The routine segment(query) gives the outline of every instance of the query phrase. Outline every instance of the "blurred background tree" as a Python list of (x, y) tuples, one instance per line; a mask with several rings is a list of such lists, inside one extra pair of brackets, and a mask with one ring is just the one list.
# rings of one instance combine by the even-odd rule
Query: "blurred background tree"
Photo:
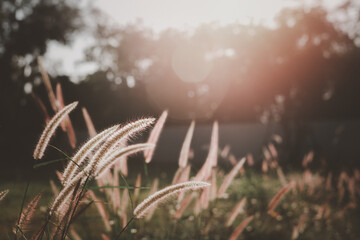
[[(50, 0), (2, 0), (0, 5), (0, 105), (2, 113), (0, 116), (0, 133), (1, 131), (0, 144), (4, 152), (9, 164), (26, 165), (32, 163), (29, 161), (32, 145), (28, 143), (34, 142), (37, 136), (33, 136), (35, 130), (40, 130), (43, 119), (36, 109), (36, 105), (31, 100), (31, 96), (26, 94), (25, 89), (29, 94), (33, 85), (38, 86), (41, 82), (39, 76), (40, 76), (35, 58), (44, 54), (47, 49), (47, 45), (50, 40), (55, 40), (67, 45), (71, 39), (71, 35), (83, 26), (81, 12), (77, 5), (76, 1)], [(28, 154), (25, 160), (22, 153)], [(19, 146), (23, 150), (19, 154)]]

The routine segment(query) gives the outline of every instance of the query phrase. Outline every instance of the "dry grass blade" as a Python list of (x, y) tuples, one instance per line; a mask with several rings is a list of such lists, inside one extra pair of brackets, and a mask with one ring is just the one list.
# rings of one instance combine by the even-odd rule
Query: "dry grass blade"
[(179, 161), (179, 167), (182, 168), (186, 167), (188, 161), (190, 146), (194, 130), (195, 126), (195, 121), (192, 121), (190, 126), (188, 130), (184, 141), (182, 147), (180, 154)]
[(239, 172), (240, 170), (243, 166), (246, 160), (246, 158), (242, 158), (225, 177), (223, 182), (219, 189), (217, 197), (222, 197), (226, 190), (229, 186), (235, 177)]
[(230, 214), (228, 219), (226, 223), (226, 227), (227, 227), (231, 226), (234, 221), (240, 212), (243, 211), (244, 206), (246, 202), (246, 197), (244, 197), (234, 208), (232, 212)]
[(273, 197), (268, 206), (268, 210), (267, 212), (271, 215), (273, 215), (274, 210), (277, 205), (281, 199), (281, 198), (285, 196), (285, 194), (289, 192), (290, 189), (294, 187), (295, 183), (296, 182), (292, 181), (290, 183), (285, 186)]
[(170, 198), (176, 194), (180, 192), (186, 191), (189, 190), (196, 190), (204, 188), (210, 186), (210, 184), (205, 182), (197, 181), (188, 181), (188, 182), (172, 185), (161, 190), (151, 195), (140, 203), (135, 209), (133, 213), (134, 214), (134, 218), (140, 218), (145, 217), (151, 208), (155, 207), (163, 201)]
[(254, 216), (250, 216), (248, 217), (240, 223), (240, 224), (234, 231), (230, 237), (229, 240), (236, 240), (238, 237), (249, 223), (253, 220)]
[(62, 181), (65, 185), (67, 181), (69, 181), (76, 171), (78, 167), (78, 165), (81, 165), (87, 156), (103, 141), (119, 127), (119, 124), (104, 130), (88, 141), (80, 148), (72, 158), (72, 161), (69, 161), (69, 162), (63, 173)]
[[(161, 115), (155, 125), (150, 134), (149, 138), (147, 142), (148, 143), (156, 145), (160, 135), (163, 128), (168, 115), (168, 111), (166, 109)], [(148, 163), (151, 161), (153, 154), (155, 149), (150, 149), (146, 151), (144, 151), (145, 162)]]
[(42, 62), (40, 57), (37, 58), (39, 69), (41, 73), (44, 84), (48, 95), (50, 103), (54, 112), (57, 112), (58, 108), (58, 104), (56, 100), (55, 95), (53, 91), (49, 77), (47, 73), (43, 67)]
[(0, 201), (3, 200), (8, 193), (10, 191), (7, 189), (0, 192)]
[(86, 108), (84, 107), (83, 106), (82, 111), (83, 117), (85, 121), (89, 134), (89, 135), (91, 138), (95, 136), (96, 136), (97, 133), (93, 123), (89, 114)]
[(44, 156), (44, 152), (49, 142), (51, 137), (62, 120), (77, 106), (78, 102), (75, 102), (70, 104), (65, 107), (54, 116), (49, 122), (42, 133), (40, 138), (37, 144), (33, 155), (34, 159), (40, 159)]
[[(31, 220), (31, 219), (33, 216), (38, 204), (41, 197), (41, 193), (39, 193), (31, 200), (25, 209), (22, 213), (19, 221), (17, 227), (21, 229), (22, 232), (25, 232), (29, 230), (27, 227)], [(16, 232), (15, 228), (14, 231)]]

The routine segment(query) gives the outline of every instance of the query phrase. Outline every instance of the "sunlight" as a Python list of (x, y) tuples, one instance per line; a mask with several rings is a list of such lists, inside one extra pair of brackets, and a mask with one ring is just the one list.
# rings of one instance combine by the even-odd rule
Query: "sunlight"
[(115, 21), (123, 24), (141, 19), (146, 26), (150, 26), (156, 31), (160, 31), (170, 27), (181, 29), (185, 29), (194, 28), (203, 23), (216, 22), (220, 24), (225, 24), (237, 22), (242, 24), (257, 23), (261, 23), (270, 27), (274, 27), (274, 16), (285, 7), (293, 7), (299, 5), (299, 1), (275, 0), (255, 0), (251, 1), (239, 0), (227, 0), (223, 1), (211, 0), (202, 0), (194, 1), (188, 0), (178, 1), (156, 0), (151, 1), (141, 0), (126, 1), (120, 0), (102, 0), (97, 2), (97, 5), (110, 15)]

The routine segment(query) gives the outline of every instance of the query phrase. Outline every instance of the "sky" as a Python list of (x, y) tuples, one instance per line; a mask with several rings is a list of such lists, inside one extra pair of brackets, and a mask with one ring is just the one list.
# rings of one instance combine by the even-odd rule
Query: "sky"
[[(274, 18), (284, 7), (295, 7), (301, 5), (310, 6), (320, 1), (318, 0), (216, 0), (95, 0), (91, 3), (109, 16), (111, 20), (121, 26), (141, 20), (143, 25), (146, 27), (152, 28), (155, 32), (159, 32), (168, 28), (175, 28), (183, 30), (191, 30), (204, 23), (216, 22), (221, 25), (225, 25), (231, 23), (249, 24), (250, 22), (257, 23), (261, 23), (269, 27), (275, 27)], [(83, 58), (83, 50), (92, 43), (91, 37), (84, 35), (80, 35), (73, 40), (71, 46), (64, 46), (55, 42), (50, 42), (47, 54), (45, 56), (48, 71), (53, 74), (67, 74), (75, 82), (83, 76), (94, 71), (98, 68), (93, 64), (85, 63), (79, 64)], [(328, 8), (330, 9), (339, 4), (342, 0), (319, 0)]]

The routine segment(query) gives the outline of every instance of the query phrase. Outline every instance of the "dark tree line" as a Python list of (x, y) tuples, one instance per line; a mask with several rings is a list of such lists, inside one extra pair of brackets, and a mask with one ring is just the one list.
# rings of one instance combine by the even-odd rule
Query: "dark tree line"
[[(351, 119), (360, 118), (360, 67), (360, 48), (355, 44), (358, 34), (358, 20), (354, 21), (350, 34), (340, 28), (342, 23), (330, 22), (326, 11), (319, 6), (307, 11), (300, 9), (284, 9), (277, 18), (277, 28), (270, 29), (260, 25), (249, 25), (233, 24), (226, 26), (211, 24), (202, 25), (190, 34), (172, 28), (157, 34), (138, 23), (121, 28), (109, 23), (105, 17), (99, 13), (91, 16), (97, 18), (96, 45), (86, 50), (86, 61), (94, 62), (99, 65), (99, 71), (89, 75), (78, 84), (71, 83), (68, 76), (52, 77), (53, 85), (58, 82), (62, 84), (65, 100), (69, 102), (77, 100), (88, 109), (97, 127), (102, 128), (110, 124), (146, 115), (157, 115), (164, 109), (169, 109), (171, 116), (170, 123), (183, 123), (195, 117), (199, 122), (210, 122), (217, 118), (221, 123), (246, 121), (279, 122), (290, 135), (293, 128), (301, 132), (308, 120)], [(25, 83), (30, 83), (34, 92), (42, 99), (46, 99), (45, 89), (41, 83), (36, 57), (45, 54), (48, 40), (53, 40), (68, 44), (72, 34), (85, 26), (82, 13), (75, 1), (55, 0), (4, 0), (0, 4), (0, 104), (2, 113), (0, 117), (0, 144), (5, 150), (5, 156), (17, 159), (15, 163), (23, 161), (24, 156), (31, 156), (32, 147), (29, 142), (35, 143), (42, 126), (43, 119), (32, 97), (24, 92)], [(186, 74), (181, 74), (174, 65), (174, 52), (184, 53), (186, 66), (193, 70)], [(80, 114), (75, 113), (75, 129), (85, 130)], [(346, 15), (348, 10), (358, 7), (348, 3), (339, 8), (338, 12)], [(181, 81), (180, 77), (200, 79), (196, 82)], [(305, 137), (299, 136), (292, 146)], [(24, 151), (19, 154), (18, 147), (23, 147)], [(199, 60), (205, 62), (197, 66)]]

